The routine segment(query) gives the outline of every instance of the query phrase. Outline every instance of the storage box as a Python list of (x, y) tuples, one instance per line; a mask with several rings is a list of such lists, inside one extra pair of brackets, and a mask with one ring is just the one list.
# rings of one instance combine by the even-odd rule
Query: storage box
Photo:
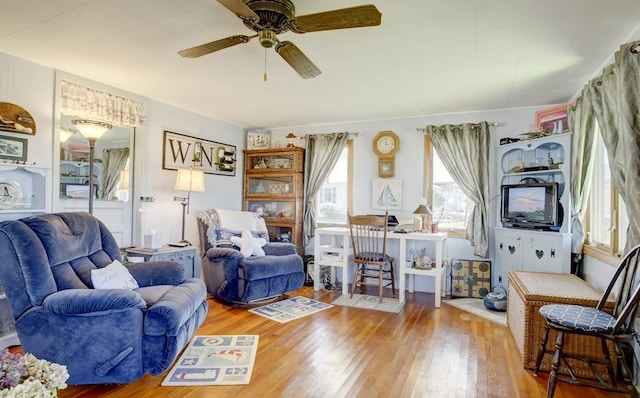
[[(595, 307), (602, 294), (577, 276), (569, 274), (527, 272), (519, 271), (509, 271), (509, 286), (507, 320), (508, 326), (520, 352), (524, 368), (534, 369), (537, 355), (542, 337), (545, 331), (545, 321), (538, 310), (544, 305), (553, 303), (572, 304)], [(600, 340), (592, 336), (570, 335), (565, 334), (563, 353), (576, 354), (594, 359), (603, 360), (603, 355)], [(593, 378), (593, 374), (585, 362), (573, 360), (569, 360), (573, 370), (577, 376)], [(551, 371), (552, 355), (544, 355), (540, 369), (544, 371)], [(557, 337), (557, 333), (551, 329), (547, 345), (547, 350), (554, 350)], [(612, 311), (614, 306), (614, 300), (608, 300), (605, 306), (605, 310)], [(609, 349), (615, 366), (615, 354), (613, 343), (609, 342)], [(561, 363), (560, 373), (568, 374)]]

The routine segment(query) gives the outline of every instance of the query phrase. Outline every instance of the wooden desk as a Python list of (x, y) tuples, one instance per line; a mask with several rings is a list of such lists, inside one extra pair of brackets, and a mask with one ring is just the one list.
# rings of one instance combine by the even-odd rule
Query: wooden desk
[[(399, 244), (399, 252), (395, 262), (395, 267), (398, 278), (399, 301), (405, 302), (405, 287), (408, 287), (409, 292), (414, 293), (414, 276), (431, 276), (435, 278), (435, 307), (439, 308), (442, 295), (442, 264), (447, 252), (444, 244), (447, 238), (447, 233), (401, 233), (387, 232), (387, 241), (397, 240)], [(352, 253), (350, 242), (350, 232), (348, 228), (328, 227), (326, 228), (317, 228), (315, 232), (314, 255), (314, 290), (320, 290), (320, 266), (342, 267), (342, 294), (349, 294), (349, 266), (352, 262)], [(415, 245), (415, 241), (423, 241), (434, 242), (435, 248), (435, 268), (430, 270), (406, 267), (407, 250)], [(405, 277), (409, 276), (408, 285)]]

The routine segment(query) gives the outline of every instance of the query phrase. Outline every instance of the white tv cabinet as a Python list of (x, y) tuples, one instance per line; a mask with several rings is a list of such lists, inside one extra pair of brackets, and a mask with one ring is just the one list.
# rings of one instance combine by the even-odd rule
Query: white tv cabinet
[(501, 194), (502, 185), (530, 182), (558, 182), (558, 198), (563, 212), (560, 228), (556, 231), (520, 228), (513, 228), (508, 224), (503, 224), (500, 219), (502, 202), (501, 196), (497, 204), (498, 224), (494, 232), (494, 268), (492, 274), (492, 286), (500, 285), (508, 290), (508, 270), (540, 272), (571, 273), (571, 238), (570, 163), (572, 133), (562, 133), (498, 146), (497, 150), (498, 190)]

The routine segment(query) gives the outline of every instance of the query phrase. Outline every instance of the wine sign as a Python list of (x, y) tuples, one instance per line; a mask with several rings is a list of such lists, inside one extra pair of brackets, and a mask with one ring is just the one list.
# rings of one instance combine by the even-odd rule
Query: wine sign
[(164, 131), (163, 152), (163, 169), (174, 170), (182, 168), (188, 168), (194, 166), (208, 174), (214, 174), (231, 176), (235, 176), (236, 162), (236, 146), (203, 139), (169, 131)]

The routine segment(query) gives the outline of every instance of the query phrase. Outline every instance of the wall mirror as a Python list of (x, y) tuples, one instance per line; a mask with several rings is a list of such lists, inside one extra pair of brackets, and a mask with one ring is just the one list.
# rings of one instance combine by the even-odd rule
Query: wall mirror
[[(93, 177), (93, 214), (105, 223), (116, 239), (121, 247), (132, 245), (133, 193), (133, 138), (134, 128), (114, 126), (96, 141), (94, 152)], [(91, 170), (89, 163), (89, 142), (73, 125), (72, 120), (81, 118), (62, 114), (60, 119), (59, 156), (56, 157), (59, 164), (57, 195), (60, 211), (87, 211), (90, 192), (89, 185), (89, 174)]]

